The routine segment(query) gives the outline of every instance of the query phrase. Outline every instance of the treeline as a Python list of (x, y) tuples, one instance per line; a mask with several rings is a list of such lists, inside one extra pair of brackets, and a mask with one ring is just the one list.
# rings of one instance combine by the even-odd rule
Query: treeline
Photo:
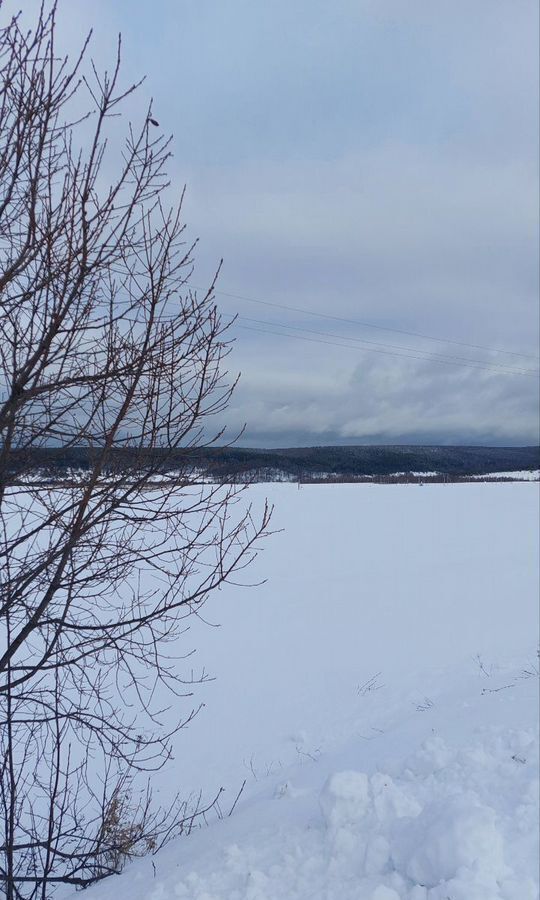
[[(181, 478), (183, 472), (196, 473), (213, 480), (260, 481), (393, 480), (445, 480), (540, 468), (540, 447), (421, 446), (385, 446), (320, 447), (267, 449), (228, 447), (180, 448), (174, 450), (146, 449), (125, 447), (114, 451), (108, 464), (111, 473), (134, 468), (151, 471), (157, 475), (168, 475)], [(67, 479), (72, 474), (90, 469), (99, 448), (77, 446), (68, 448), (46, 447), (12, 453), (10, 467), (12, 480), (28, 477), (48, 479)]]
[[(424, 475), (412, 473), (399, 473), (394, 475), (362, 476), (345, 476), (309, 477), (299, 479), (298, 484), (329, 484), (342, 483), (347, 484), (354, 483), (383, 485), (388, 484), (443, 484), (496, 482), (507, 483), (513, 479), (509, 476), (499, 474), (493, 475), (472, 475), (430, 474)], [(521, 477), (514, 480), (526, 480)]]

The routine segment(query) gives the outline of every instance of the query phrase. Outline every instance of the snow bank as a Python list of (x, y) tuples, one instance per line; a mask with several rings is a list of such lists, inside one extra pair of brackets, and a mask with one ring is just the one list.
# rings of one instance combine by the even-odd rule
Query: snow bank
[(535, 900), (537, 887), (534, 882), (534, 853), (529, 855), (528, 875), (514, 873), (516, 844), (526, 849), (529, 829), (535, 829), (537, 782), (535, 775), (537, 752), (534, 733), (530, 731), (518, 734), (518, 742), (526, 745), (527, 756), (522, 763), (511, 755), (512, 736), (504, 733), (456, 752), (448, 749), (442, 740), (428, 740), (420, 749), (422, 776), (415, 774), (415, 756), (409, 766), (393, 778), (385, 773), (377, 773), (370, 778), (359, 772), (343, 772), (332, 775), (323, 790), (321, 801), (327, 826), (326, 849), (333, 861), (341, 859), (342, 869), (356, 875), (358, 896), (389, 892), (400, 898), (439, 900), (494, 900), (500, 898)]
[[(299, 763), (263, 783), (253, 783), (234, 814), (167, 848), (152, 860), (134, 862), (119, 879), (110, 879), (88, 893), (92, 900), (324, 900), (537, 900), (538, 766), (538, 738), (536, 726), (537, 681), (519, 669), (499, 669), (495, 680), (471, 666), (466, 678), (447, 671), (432, 691), (437, 701), (424, 712), (407, 710), (406, 696), (397, 690), (387, 701), (379, 701), (378, 721), (387, 716), (386, 732), (379, 729), (368, 743), (350, 739), (337, 751), (315, 762)], [(401, 710), (390, 720), (387, 713), (388, 700), (400, 700)]]

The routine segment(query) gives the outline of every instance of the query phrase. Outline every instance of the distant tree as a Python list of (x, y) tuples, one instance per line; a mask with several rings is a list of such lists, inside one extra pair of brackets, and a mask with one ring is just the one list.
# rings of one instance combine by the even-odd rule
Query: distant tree
[[(267, 529), (270, 512), (265, 506), (256, 522), (246, 503), (236, 503), (240, 487), (199, 484), (189, 462), (192, 451), (221, 437), (208, 431), (212, 415), (225, 410), (234, 386), (222, 366), (230, 345), (210, 289), (202, 297), (188, 288), (192, 257), (177, 207), (166, 207), (166, 163), (171, 150), (147, 108), (138, 127), (129, 126), (113, 182), (107, 183), (114, 156), (105, 139), (110, 121), (138, 85), (120, 88), (120, 41), (113, 71), (102, 75), (86, 62), (88, 39), (74, 63), (59, 55), (55, 42), (56, 6), (40, 10), (35, 27), (28, 33), (17, 16), (0, 29), (0, 715), (0, 885), (8, 899), (48, 898), (56, 884), (83, 886), (119, 870), (127, 857), (156, 848), (165, 838), (192, 827), (198, 806), (173, 802), (168, 810), (155, 810), (135, 773), (160, 767), (169, 756), (171, 735), (195, 714), (190, 700), (184, 717), (161, 726), (164, 693), (191, 698), (194, 683), (205, 674), (184, 676), (176, 663), (178, 636), (186, 630), (186, 619), (253, 557), (256, 541)], [(23, 466), (37, 448), (62, 447), (66, 460), (74, 448), (86, 447), (87, 468), (65, 484), (35, 485)], [(168, 450), (175, 455), (177, 470), (173, 479), (162, 476)]]

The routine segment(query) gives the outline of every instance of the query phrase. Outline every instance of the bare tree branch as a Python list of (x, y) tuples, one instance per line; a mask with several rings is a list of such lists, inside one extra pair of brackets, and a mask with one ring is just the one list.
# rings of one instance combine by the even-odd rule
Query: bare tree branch
[[(223, 366), (232, 345), (214, 300), (213, 282), (204, 296), (188, 288), (194, 245), (187, 243), (180, 205), (167, 206), (169, 144), (147, 107), (138, 127), (129, 125), (113, 183), (104, 182), (114, 154), (106, 141), (111, 118), (139, 85), (121, 86), (120, 40), (112, 72), (101, 74), (87, 58), (90, 34), (73, 62), (59, 55), (55, 43), (56, 4), (41, 8), (34, 29), (25, 32), (17, 15), (0, 30), (0, 736), (0, 812), (4, 835), (0, 842), (0, 879), (10, 900), (47, 900), (56, 884), (83, 886), (120, 870), (128, 857), (157, 849), (167, 838), (191, 830), (218, 801), (172, 799), (169, 809), (153, 808), (150, 789), (137, 787), (136, 773), (160, 768), (170, 756), (172, 738), (198, 711), (191, 695), (196, 676), (185, 677), (179, 662), (190, 653), (177, 649), (188, 620), (212, 592), (236, 578), (256, 553), (258, 540), (268, 529), (271, 510), (265, 506), (257, 520), (239, 495), (243, 488), (197, 482), (192, 452), (223, 437), (211, 431), (212, 416), (225, 410), (235, 385)], [(29, 473), (36, 450), (87, 448), (88, 470), (61, 484), (36, 484)], [(169, 455), (183, 458), (172, 479), (161, 477)], [(190, 703), (185, 715), (170, 719), (179, 697)]]

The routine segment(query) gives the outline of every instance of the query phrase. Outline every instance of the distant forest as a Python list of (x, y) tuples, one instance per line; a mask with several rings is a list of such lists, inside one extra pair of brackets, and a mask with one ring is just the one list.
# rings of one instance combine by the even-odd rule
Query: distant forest
[[(118, 471), (135, 461), (143, 469), (150, 469), (162, 475), (196, 471), (202, 476), (218, 480), (260, 481), (289, 480), (301, 481), (320, 480), (392, 479), (398, 473), (404, 481), (409, 474), (413, 479), (419, 474), (432, 473), (433, 480), (445, 480), (521, 470), (537, 470), (540, 466), (540, 447), (515, 447), (380, 445), (376, 446), (330, 446), (299, 448), (267, 449), (229, 447), (188, 448), (165, 452), (157, 449), (143, 451), (128, 448), (114, 451), (110, 467)], [(88, 468), (93, 455), (100, 450), (82, 446), (69, 448), (45, 447), (15, 454), (13, 458), (12, 477), (14, 481), (30, 476), (39, 480), (63, 480)]]

